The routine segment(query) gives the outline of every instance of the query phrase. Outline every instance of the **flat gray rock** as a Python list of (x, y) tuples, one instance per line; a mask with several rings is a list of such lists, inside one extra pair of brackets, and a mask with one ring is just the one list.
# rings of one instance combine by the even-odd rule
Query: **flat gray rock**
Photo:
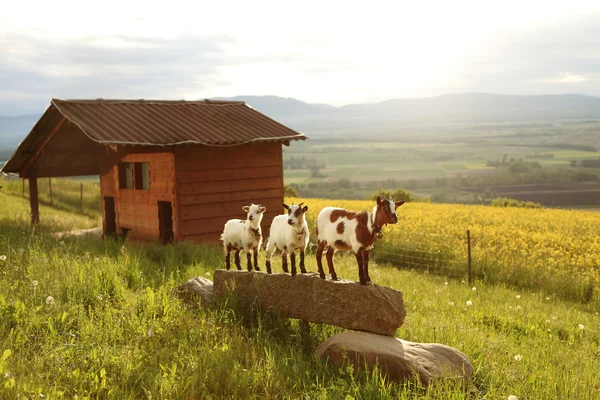
[(342, 365), (344, 357), (357, 368), (362, 368), (366, 365), (372, 367), (376, 364), (389, 379), (397, 382), (414, 381), (418, 380), (425, 385), (436, 379), (456, 378), (465, 381), (473, 376), (473, 366), (463, 353), (451, 347), (442, 344), (432, 343), (416, 343), (391, 337), (360, 332), (344, 332), (333, 336), (319, 345), (315, 352), (318, 357), (327, 357), (336, 367)]
[(214, 275), (214, 296), (215, 300), (224, 298), (233, 289), (243, 304), (251, 305), (258, 303), (262, 309), (274, 311), (285, 317), (302, 319), (309, 322), (333, 325), (348, 329), (377, 333), (383, 335), (394, 336), (397, 329), (403, 324), (406, 314), (402, 292), (376, 284), (364, 285), (345, 280), (334, 281), (321, 279), (317, 273), (298, 274), (294, 277), (287, 274), (269, 274), (262, 272), (250, 272), (234, 270), (215, 270)]
[(174, 289), (174, 293), (188, 303), (200, 303), (201, 305), (210, 306), (213, 302), (213, 282), (203, 277), (198, 276), (190, 279), (183, 284)]

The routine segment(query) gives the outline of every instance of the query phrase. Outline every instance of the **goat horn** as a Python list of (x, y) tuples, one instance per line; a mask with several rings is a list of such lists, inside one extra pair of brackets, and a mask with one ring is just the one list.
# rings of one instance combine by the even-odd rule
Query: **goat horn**
[(297, 205), (300, 207), (305, 203), (302, 202)]

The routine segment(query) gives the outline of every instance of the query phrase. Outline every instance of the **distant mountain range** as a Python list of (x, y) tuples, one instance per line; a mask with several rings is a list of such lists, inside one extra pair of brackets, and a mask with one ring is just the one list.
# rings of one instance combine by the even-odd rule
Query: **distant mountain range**
[[(484, 122), (499, 123), (518, 123), (530, 121), (554, 121), (564, 119), (600, 119), (600, 98), (581, 95), (538, 95), (534, 96), (502, 95), (475, 93), (463, 93), (424, 98), (408, 99), (394, 99), (372, 104), (358, 104), (336, 107), (330, 105), (306, 103), (295, 99), (272, 96), (240, 96), (218, 99), (244, 101), (259, 111), (292, 128), (312, 136), (345, 134), (352, 135), (362, 135), (383, 134), (388, 136), (414, 130), (427, 131), (443, 133), (448, 132), (448, 127), (463, 124), (475, 124)], [(0, 116), (0, 148), (14, 148), (27, 134), (41, 115), (42, 109), (38, 115)]]

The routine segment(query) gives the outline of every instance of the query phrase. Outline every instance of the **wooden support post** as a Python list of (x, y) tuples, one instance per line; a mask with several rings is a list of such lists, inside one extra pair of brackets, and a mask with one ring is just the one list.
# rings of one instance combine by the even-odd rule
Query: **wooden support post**
[(51, 177), (48, 178), (49, 190), (49, 194), (50, 202), (51, 206), (53, 204), (52, 187), (51, 181)]
[(39, 223), (39, 207), (38, 194), (37, 177), (32, 171), (29, 175), (29, 193), (31, 213), (31, 221), (33, 226)]
[(83, 215), (83, 183), (81, 183), (80, 186), (80, 211)]
[(22, 178), (22, 196), (24, 199), (25, 195), (25, 180), (26, 179)]
[(468, 283), (470, 287), (472, 284), (473, 279), (472, 272), (472, 264), (471, 249), (471, 245), (470, 230), (467, 230), (467, 236), (468, 256)]

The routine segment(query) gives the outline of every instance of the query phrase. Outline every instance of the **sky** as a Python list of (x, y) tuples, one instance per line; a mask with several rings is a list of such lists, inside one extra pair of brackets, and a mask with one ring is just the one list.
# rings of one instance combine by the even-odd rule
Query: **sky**
[(577, 93), (600, 97), (600, 1), (398, 1), (253, 1), (104, 0), (100, 2), (61, 0), (48, 1), (0, 0), (0, 116), (43, 112), (51, 98), (112, 98), (197, 99), (243, 95), (275, 95), (309, 102), (337, 105), (378, 102), (392, 98), (410, 98), (462, 92), (483, 92), (505, 94), (544, 94)]

